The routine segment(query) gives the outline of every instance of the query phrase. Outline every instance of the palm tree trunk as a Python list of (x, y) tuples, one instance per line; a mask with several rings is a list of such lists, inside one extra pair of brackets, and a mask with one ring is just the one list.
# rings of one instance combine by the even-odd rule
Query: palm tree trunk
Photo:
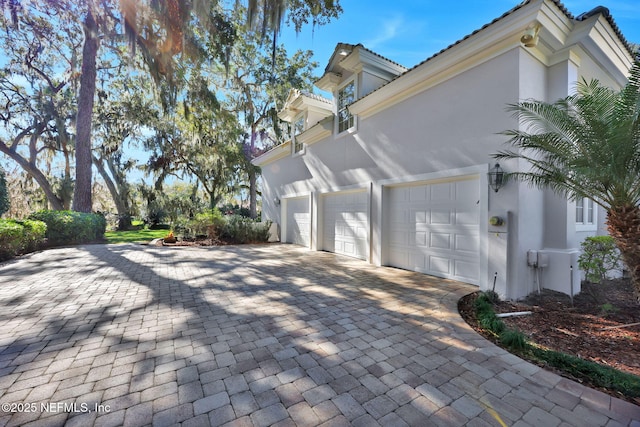
[(78, 100), (78, 109), (76, 125), (77, 132), (76, 141), (76, 178), (73, 207), (77, 212), (92, 212), (92, 182), (91, 136), (92, 116), (96, 83), (96, 61), (99, 44), (97, 32), (97, 24), (90, 8), (84, 23), (85, 38), (83, 48), (80, 88)]
[(624, 262), (630, 274), (631, 281), (635, 291), (636, 300), (640, 305), (640, 207), (631, 205), (609, 209), (607, 220), (609, 233), (614, 239), (621, 253)]

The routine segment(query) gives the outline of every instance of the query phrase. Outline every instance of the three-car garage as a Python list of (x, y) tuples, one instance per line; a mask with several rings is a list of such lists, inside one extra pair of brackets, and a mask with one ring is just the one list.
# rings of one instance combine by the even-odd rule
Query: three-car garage
[[(374, 197), (370, 188), (331, 192), (289, 198), (283, 203), (284, 241), (386, 265), (474, 284), (478, 284), (480, 275), (480, 221), (481, 201), (480, 180), (478, 175), (464, 175), (443, 179), (406, 182), (381, 186), (380, 197)], [(379, 242), (379, 262), (372, 259), (372, 232), (382, 237)], [(371, 223), (371, 214), (377, 202), (380, 206), (379, 225)], [(317, 241), (313, 244), (312, 233), (316, 233)]]

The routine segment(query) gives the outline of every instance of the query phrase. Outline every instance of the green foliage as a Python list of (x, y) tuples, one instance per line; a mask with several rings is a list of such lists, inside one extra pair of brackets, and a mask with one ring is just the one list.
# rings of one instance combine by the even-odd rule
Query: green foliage
[(1, 216), (10, 209), (10, 203), (7, 186), (6, 178), (4, 170), (0, 167), (0, 216)]
[(475, 301), (475, 305), (478, 321), (481, 327), (496, 334), (499, 334), (505, 330), (505, 325), (503, 321), (496, 316), (493, 307), (492, 302), (495, 292), (487, 291), (489, 292), (482, 292)]
[(16, 255), (36, 250), (44, 242), (47, 225), (41, 221), (29, 220), (21, 221), (0, 219), (0, 260), (4, 260), (9, 259)]
[(138, 230), (114, 231), (106, 232), (104, 237), (108, 244), (132, 243), (149, 242), (157, 238), (162, 238), (167, 235), (167, 231), (164, 229), (159, 230), (143, 229), (136, 229)]
[(504, 345), (509, 349), (518, 350), (523, 350), (527, 348), (528, 342), (527, 337), (521, 332), (516, 330), (506, 329), (499, 334), (500, 341)]
[(222, 227), (224, 226), (225, 220), (221, 213), (217, 208), (212, 211), (197, 214), (193, 219), (188, 221), (185, 227), (189, 235), (194, 236), (206, 236), (212, 239), (218, 236)]
[(236, 215), (226, 216), (226, 220), (221, 232), (221, 237), (226, 237), (232, 239), (238, 243), (264, 242), (268, 241), (271, 222), (261, 223), (257, 223), (251, 219)]
[(640, 397), (640, 377), (619, 371), (610, 367), (562, 353), (533, 346), (529, 346), (528, 351), (537, 359), (543, 361), (554, 367), (558, 368), (578, 378), (587, 378), (593, 382), (596, 387), (604, 387), (618, 392), (628, 397)]
[(604, 316), (608, 316), (610, 314), (616, 313), (618, 310), (615, 306), (609, 303), (606, 303), (601, 306), (601, 311)]
[(602, 283), (607, 277), (607, 273), (620, 268), (621, 255), (612, 236), (595, 236), (585, 238), (581, 245), (582, 252), (578, 260), (578, 265), (585, 273), (586, 280), (593, 283)]
[(106, 228), (106, 221), (103, 215), (98, 214), (74, 212), (75, 211), (57, 211), (43, 210), (30, 215), (30, 219), (40, 220), (47, 224), (47, 233), (48, 243), (52, 245), (58, 245), (84, 243), (96, 241), (103, 238)]
[(587, 379), (597, 387), (604, 387), (618, 392), (628, 397), (640, 397), (640, 377), (622, 372), (615, 369), (559, 352), (544, 349), (529, 343), (527, 337), (520, 331), (508, 329), (501, 320), (497, 318), (487, 295), (483, 291), (474, 302), (478, 321), (481, 326), (498, 335), (500, 343), (515, 354), (526, 355), (568, 373), (576, 378)]

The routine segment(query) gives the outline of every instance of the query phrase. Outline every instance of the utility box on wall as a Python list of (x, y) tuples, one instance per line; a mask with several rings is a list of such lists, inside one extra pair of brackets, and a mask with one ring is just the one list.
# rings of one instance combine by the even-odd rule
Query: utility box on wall
[(581, 275), (577, 262), (580, 251), (574, 250), (545, 249), (538, 251), (539, 259), (541, 255), (546, 256), (549, 264), (541, 270), (540, 279), (540, 287), (544, 289), (548, 289), (564, 293), (573, 296), (577, 294), (581, 291)]

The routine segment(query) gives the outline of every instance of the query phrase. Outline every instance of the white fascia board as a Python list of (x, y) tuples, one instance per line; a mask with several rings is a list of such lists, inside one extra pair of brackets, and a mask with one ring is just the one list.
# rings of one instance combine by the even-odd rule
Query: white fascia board
[(555, 11), (544, 2), (543, 7), (532, 9), (530, 4), (484, 29), (410, 70), (395, 80), (350, 105), (349, 112), (364, 117), (368, 117), (420, 93), (515, 48), (521, 48), (520, 37), (529, 24), (537, 22), (553, 27), (546, 34), (553, 36), (552, 44), (558, 45), (557, 40), (561, 40), (565, 32), (570, 30), (571, 24), (567, 17)]
[(342, 78), (340, 74), (332, 72), (326, 72), (320, 79), (315, 82), (315, 86), (322, 90), (326, 91), (331, 92), (340, 84)]
[(299, 113), (305, 111), (315, 111), (323, 113), (326, 115), (332, 114), (332, 104), (326, 102), (322, 100), (307, 96), (298, 91), (296, 95), (292, 97), (291, 94), (288, 98), (283, 109), (278, 113), (278, 117), (282, 120), (288, 122), (292, 122)]
[(277, 114), (280, 119), (286, 122), (292, 122), (295, 117), (298, 113), (298, 112), (289, 108), (281, 110), (278, 114)]
[(331, 135), (333, 130), (334, 124), (333, 115), (322, 120), (308, 129), (298, 135), (297, 136), (297, 140), (307, 145), (307, 146), (317, 142)]
[(407, 68), (403, 67), (360, 47), (359, 47), (344, 59), (341, 61), (339, 65), (346, 70), (356, 73), (364, 70), (370, 73), (386, 79), (390, 79), (390, 77), (395, 77), (407, 71)]
[(621, 87), (625, 85), (628, 79), (628, 75), (633, 63), (633, 59), (617, 36), (613, 33), (609, 24), (604, 16), (599, 15), (595, 20), (587, 36), (583, 38), (580, 42), (585, 49), (598, 63), (602, 65), (605, 69)]
[(250, 162), (255, 166), (263, 166), (267, 165), (287, 156), (291, 154), (291, 142), (292, 141), (288, 140), (254, 159)]
[(332, 104), (330, 104), (321, 100), (316, 99), (304, 96), (303, 95), (303, 100), (301, 104), (300, 109), (311, 111), (324, 112), (332, 113)]

